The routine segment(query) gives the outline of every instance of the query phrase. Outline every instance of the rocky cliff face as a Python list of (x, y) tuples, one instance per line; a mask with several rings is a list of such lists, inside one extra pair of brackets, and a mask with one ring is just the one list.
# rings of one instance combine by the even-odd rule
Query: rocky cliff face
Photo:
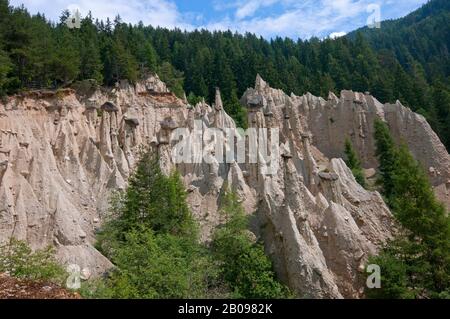
[(346, 138), (350, 138), (361, 157), (366, 168), (374, 168), (378, 166), (375, 154), (374, 127), (373, 127), (374, 119), (379, 118), (388, 124), (394, 137), (398, 143), (406, 143), (414, 156), (423, 166), (429, 174), (430, 180), (439, 198), (450, 210), (450, 157), (445, 147), (427, 122), (424, 117), (411, 111), (400, 103), (383, 105), (368, 93), (364, 94), (350, 91), (342, 91), (339, 99), (331, 92), (327, 100), (313, 96), (309, 94), (301, 97), (292, 97), (293, 103), (300, 109), (309, 130), (314, 136), (313, 143), (326, 156), (330, 158), (339, 158), (344, 156), (343, 151)]
[(4, 242), (13, 236), (28, 241), (34, 249), (54, 245), (57, 249), (59, 257), (66, 262), (89, 268), (94, 275), (100, 274), (112, 265), (92, 245), (96, 231), (101, 225), (103, 215), (107, 210), (109, 197), (112, 191), (125, 189), (126, 181), (135, 162), (139, 145), (152, 143), (156, 140), (163, 120), (168, 117), (181, 122), (185, 121), (188, 111), (184, 104), (167, 91), (166, 86), (155, 77), (134, 87), (124, 84), (110, 90), (98, 90), (87, 95), (78, 95), (74, 90), (63, 90), (56, 92), (35, 92), (9, 98), (7, 103), (0, 105), (0, 240)]
[[(235, 122), (224, 112), (219, 90), (212, 106), (202, 103), (192, 106), (174, 96), (156, 76), (133, 86), (123, 83), (112, 89), (97, 90), (84, 94), (70, 90), (54, 92), (37, 92), (9, 98), (6, 103), (0, 105), (0, 241), (8, 241), (12, 236), (26, 240), (35, 248), (54, 244), (62, 261), (89, 268), (96, 276), (112, 265), (93, 247), (95, 233), (107, 214), (108, 198), (112, 191), (123, 189), (135, 163), (139, 147), (144, 144), (149, 145), (159, 154), (162, 168), (167, 172), (175, 168), (181, 172), (188, 190), (188, 200), (194, 214), (202, 226), (202, 239), (207, 241), (213, 228), (222, 222), (217, 209), (219, 194), (230, 187), (237, 191), (248, 214), (256, 211), (253, 225), (255, 234), (262, 239), (281, 279), (302, 296), (317, 298), (356, 298), (362, 296), (363, 284), (360, 274), (369, 255), (374, 253), (396, 231), (392, 216), (379, 194), (365, 190), (357, 182), (341, 158), (344, 139), (350, 135), (363, 156), (366, 167), (377, 167), (373, 154), (372, 122), (375, 117), (385, 119), (398, 139), (403, 138), (409, 143), (415, 156), (430, 168), (430, 177), (442, 198), (448, 200), (450, 157), (424, 119), (399, 105), (382, 105), (371, 96), (343, 91), (340, 99), (331, 94), (327, 101), (308, 94), (302, 97), (292, 96), (271, 88), (258, 76), (255, 87), (244, 94), (241, 102), (248, 107), (249, 126), (253, 128), (271, 128), (279, 130), (280, 151), (277, 170), (268, 174), (259, 164), (224, 162), (215, 160), (181, 164), (173, 162), (172, 152), (176, 144), (170, 136), (178, 127), (192, 131), (200, 125), (200, 132), (213, 128), (221, 130), (235, 127)], [(203, 152), (212, 157), (218, 151), (215, 144), (202, 141)]]

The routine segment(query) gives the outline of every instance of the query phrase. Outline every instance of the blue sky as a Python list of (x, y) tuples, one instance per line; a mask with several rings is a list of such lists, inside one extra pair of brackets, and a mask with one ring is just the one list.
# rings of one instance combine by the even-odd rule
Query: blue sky
[(103, 19), (120, 14), (124, 21), (134, 23), (142, 21), (146, 24), (171, 28), (177, 27), (189, 30), (197, 28), (206, 28), (210, 30), (231, 30), (241, 32), (251, 32), (269, 38), (276, 36), (307, 39), (313, 36), (324, 37), (344, 34), (367, 24), (368, 20), (379, 15), (382, 20), (401, 17), (418, 8), (428, 0), (227, 0), (189, 0), (49, 0), (10, 0), (12, 5), (24, 4), (32, 13), (43, 12), (50, 19), (57, 20), (62, 10), (69, 8), (78, 8), (82, 15), (92, 11), (93, 15)]

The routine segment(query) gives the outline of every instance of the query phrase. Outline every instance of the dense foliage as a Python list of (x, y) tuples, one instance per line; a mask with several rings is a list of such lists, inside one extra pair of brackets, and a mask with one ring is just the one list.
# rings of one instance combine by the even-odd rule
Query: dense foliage
[[(228, 200), (223, 208), (230, 216), (229, 222), (215, 234), (214, 250), (199, 242), (198, 227), (186, 203), (186, 193), (178, 173), (167, 176), (161, 172), (158, 159), (148, 150), (143, 150), (136, 170), (130, 180), (127, 190), (116, 195), (112, 203), (112, 213), (109, 220), (103, 228), (98, 237), (98, 247), (116, 266), (107, 279), (89, 283), (83, 287), (82, 294), (87, 297), (120, 298), (212, 298), (222, 297), (259, 298), (282, 297), (287, 290), (276, 281), (271, 262), (259, 245), (254, 244), (245, 236), (247, 225), (242, 208), (233, 195), (227, 196)], [(227, 247), (234, 247), (229, 252)]]
[(383, 100), (392, 100), (392, 97), (397, 98), (408, 105), (414, 110), (425, 115), (446, 146), (450, 150), (450, 94), (449, 90), (450, 58), (450, 4), (449, 0), (432, 0), (421, 8), (400, 19), (381, 22), (381, 30), (365, 28), (356, 31), (349, 35), (349, 39), (355, 39), (359, 32), (365, 37), (370, 45), (377, 53), (381, 64), (396, 69), (392, 59), (392, 55), (406, 72), (407, 76), (401, 75), (394, 70), (394, 74), (386, 74), (383, 85), (377, 90), (372, 89), (377, 97)]
[(122, 240), (124, 235), (137, 226), (149, 228), (157, 234), (168, 234), (180, 237), (189, 238), (194, 241), (197, 239), (198, 231), (194, 220), (186, 202), (186, 192), (179, 176), (177, 172), (173, 172), (170, 176), (166, 176), (161, 170), (158, 158), (147, 151), (142, 150), (141, 154), (140, 163), (129, 180), (129, 186), (125, 193), (118, 193), (114, 201), (114, 214), (110, 224), (117, 230), (118, 239)]
[(132, 26), (122, 22), (119, 16), (113, 21), (99, 21), (88, 15), (83, 18), (80, 29), (70, 29), (63, 23), (69, 14), (64, 12), (59, 23), (50, 23), (43, 15), (30, 16), (24, 8), (10, 8), (7, 0), (0, 0), (0, 92), (12, 93), (25, 88), (55, 87), (69, 84), (75, 80), (94, 79), (100, 84), (113, 85), (119, 78), (135, 81), (148, 71), (157, 71), (180, 98), (185, 90), (191, 101), (198, 101), (199, 96), (213, 102), (216, 86), (221, 88), (226, 109), (241, 125), (245, 127), (245, 115), (239, 103), (239, 98), (248, 87), (252, 86), (258, 72), (273, 86), (299, 95), (309, 91), (314, 94), (324, 96), (330, 91), (337, 93), (343, 89), (351, 89), (364, 92), (369, 91), (383, 102), (393, 102), (397, 99), (425, 115), (446, 145), (450, 148), (450, 108), (449, 9), (448, 0), (434, 0), (404, 19), (383, 23), (381, 29), (373, 30), (362, 29), (359, 33), (336, 39), (324, 39), (296, 40), (277, 38), (267, 40), (251, 34), (240, 35), (229, 32), (211, 32), (204, 30), (188, 32), (155, 28), (141, 24)]
[(204, 298), (208, 296), (210, 287), (214, 287), (217, 274), (215, 265), (205, 248), (198, 243), (198, 229), (185, 200), (186, 194), (178, 174), (164, 175), (161, 171), (158, 159), (148, 151), (143, 151), (135, 173), (131, 178), (126, 192), (117, 195), (113, 201), (111, 218), (99, 235), (98, 247), (118, 267), (111, 274), (106, 283), (106, 289), (100, 289), (101, 297), (128, 298)]
[(369, 289), (368, 296), (376, 298), (450, 298), (450, 219), (443, 205), (437, 201), (426, 174), (421, 167), (419, 163), (415, 161), (405, 145), (396, 146), (385, 123), (378, 121), (376, 125), (377, 154), (380, 161), (381, 181), (383, 192), (396, 218), (402, 227), (401, 231), (397, 238), (388, 244), (379, 256), (373, 257), (369, 262), (381, 266), (382, 278), (382, 289)]

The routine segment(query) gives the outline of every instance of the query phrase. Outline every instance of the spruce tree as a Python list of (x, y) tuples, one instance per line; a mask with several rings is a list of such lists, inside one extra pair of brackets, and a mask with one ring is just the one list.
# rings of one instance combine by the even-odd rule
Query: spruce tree
[(101, 85), (103, 82), (103, 65), (101, 60), (99, 42), (96, 26), (93, 23), (91, 13), (89, 13), (87, 17), (82, 20), (80, 34), (81, 32), (80, 57), (81, 61), (80, 74), (80, 80), (88, 79), (92, 79), (96, 80), (97, 84)]
[(394, 172), (397, 165), (397, 158), (398, 156), (396, 148), (395, 143), (391, 135), (387, 124), (382, 121), (377, 119), (374, 123), (375, 134), (375, 138), (376, 154), (378, 158), (379, 162), (379, 173), (378, 183), (382, 186), (383, 192), (389, 204), (394, 196), (394, 191), (395, 191), (393, 182)]
[(80, 56), (80, 51), (79, 30), (75, 28), (70, 30), (67, 26), (66, 21), (68, 12), (63, 12), (63, 13), (60, 19), (61, 20), (55, 31), (54, 42), (54, 46), (52, 51), (49, 55), (52, 59), (51, 69), (53, 73), (51, 81), (53, 80), (62, 85), (68, 84), (74, 81), (78, 76), (80, 72), (80, 65), (81, 61)]
[(151, 229), (156, 233), (168, 233), (173, 235), (190, 237), (195, 239), (197, 235), (196, 227), (194, 227), (194, 221), (186, 201), (186, 193), (180, 177), (175, 171), (169, 176), (165, 176), (161, 170), (158, 158), (148, 150), (143, 150), (140, 157), (140, 160), (135, 172), (130, 179), (126, 193), (119, 198), (114, 210), (116, 217), (114, 222), (121, 230), (121, 232), (126, 232), (132, 229), (138, 225), (147, 227)]
[(383, 169), (381, 180), (385, 196), (389, 199), (389, 203), (396, 218), (401, 225), (401, 229), (395, 240), (389, 242), (379, 255), (371, 258), (370, 263), (378, 264), (381, 268), (382, 274), (382, 288), (367, 291), (369, 297), (380, 298), (450, 298), (450, 219), (444, 207), (436, 198), (432, 187), (425, 172), (418, 162), (414, 160), (406, 145), (395, 147), (387, 127), (384, 123), (376, 122), (376, 136), (380, 165)]

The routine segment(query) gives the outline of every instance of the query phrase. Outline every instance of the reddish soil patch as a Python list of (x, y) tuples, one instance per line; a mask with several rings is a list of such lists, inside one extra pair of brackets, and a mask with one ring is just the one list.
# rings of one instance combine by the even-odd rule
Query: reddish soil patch
[(57, 285), (49, 283), (34, 282), (25, 280), (21, 280), (0, 274), (0, 299), (81, 299), (80, 295), (69, 291)]
[(155, 101), (156, 103), (163, 104), (167, 104), (173, 107), (180, 107), (184, 106), (184, 105), (183, 101), (178, 98), (174, 93), (170, 92), (152, 92), (146, 91), (144, 92), (138, 92), (139, 97), (140, 96), (149, 97)]
[(30, 91), (22, 92), (19, 96), (30, 98), (39, 99), (46, 99), (53, 98), (56, 96), (60, 97), (60, 98), (68, 96), (76, 93), (76, 91), (72, 89), (68, 88), (62, 88), (64, 89), (52, 90), (34, 90)]

